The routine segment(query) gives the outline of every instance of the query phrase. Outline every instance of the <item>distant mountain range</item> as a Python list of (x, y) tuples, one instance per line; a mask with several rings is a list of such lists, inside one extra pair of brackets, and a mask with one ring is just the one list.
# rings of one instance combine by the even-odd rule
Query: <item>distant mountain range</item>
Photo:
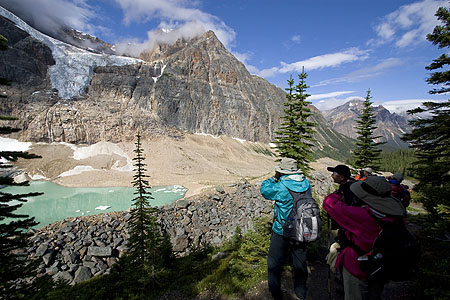
[[(391, 113), (381, 105), (373, 107), (373, 113), (375, 117), (377, 129), (374, 130), (374, 136), (381, 136), (381, 138), (377, 139), (377, 142), (386, 142), (386, 146), (397, 148), (405, 148), (409, 145), (400, 139), (404, 133), (410, 132), (411, 128), (406, 118), (395, 113)], [(363, 101), (354, 99), (338, 107), (322, 112), (327, 121), (328, 121), (333, 129), (348, 137), (353, 138), (357, 137), (355, 120), (359, 118), (364, 107)]]
[[(133, 139), (138, 131), (145, 136), (165, 135), (180, 137), (185, 132), (225, 135), (250, 141), (271, 142), (279, 125), (285, 99), (285, 92), (264, 79), (249, 73), (243, 64), (228, 51), (211, 31), (190, 40), (180, 39), (172, 45), (159, 45), (136, 58), (112, 55), (114, 47), (92, 36), (66, 29), (65, 42), (48, 36), (36, 30), (8, 11), (0, 7), (0, 33), (8, 39), (9, 49), (0, 55), (0, 76), (12, 80), (12, 86), (0, 87), (0, 92), (7, 92), (8, 100), (0, 103), (0, 114), (15, 115), (20, 119), (14, 125), (24, 129), (19, 135), (22, 140), (47, 142), (94, 143), (100, 141), (118, 142)], [(338, 118), (327, 112), (328, 122), (321, 112), (312, 106), (314, 120), (317, 124), (315, 156), (328, 156), (342, 161), (349, 156), (354, 143), (348, 130), (340, 131)], [(394, 131), (389, 124), (383, 132), (393, 135)], [(396, 145), (402, 145), (395, 137)]]

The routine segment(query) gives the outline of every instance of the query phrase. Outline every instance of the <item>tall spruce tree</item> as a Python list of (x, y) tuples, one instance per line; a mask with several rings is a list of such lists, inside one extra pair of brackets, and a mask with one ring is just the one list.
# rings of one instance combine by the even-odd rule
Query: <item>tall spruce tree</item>
[(284, 107), (284, 114), (281, 118), (282, 120), (274, 141), (277, 147), (277, 151), (280, 157), (289, 157), (297, 160), (298, 166), (306, 175), (311, 168), (309, 166), (314, 141), (313, 134), (316, 123), (307, 120), (312, 114), (311, 110), (307, 105), (312, 103), (306, 100), (310, 95), (306, 93), (307, 85), (305, 81), (307, 74), (303, 68), (302, 73), (298, 74), (299, 82), (294, 88), (294, 80), (291, 74), (288, 84), (286, 97), (287, 101), (283, 103)]
[(150, 201), (154, 199), (150, 191), (150, 187), (146, 170), (144, 160), (145, 159), (141, 143), (141, 137), (138, 133), (135, 152), (137, 157), (133, 158), (135, 162), (135, 174), (132, 182), (135, 189), (134, 195), (136, 196), (133, 200), (133, 207), (131, 211), (130, 226), (130, 236), (128, 246), (128, 253), (134, 268), (142, 275), (139, 279), (144, 286), (148, 282), (146, 276), (149, 275), (151, 279), (151, 285), (154, 286), (156, 281), (156, 273), (157, 269), (162, 263), (167, 256), (167, 252), (171, 252), (171, 247), (167, 248), (167, 237), (163, 236), (158, 225), (155, 213), (159, 210), (150, 205)]
[(359, 169), (369, 167), (376, 171), (379, 169), (379, 158), (381, 150), (376, 147), (385, 143), (383, 142), (374, 142), (381, 136), (374, 136), (373, 132), (377, 127), (375, 125), (376, 121), (372, 109), (373, 101), (371, 103), (370, 88), (364, 101), (364, 107), (359, 117), (356, 121), (357, 125), (356, 126), (358, 136), (355, 149), (353, 155), (352, 163), (354, 167)]
[[(42, 195), (42, 193), (12, 194), (0, 192), (0, 297), (2, 299), (13, 299), (26, 296), (26, 290), (30, 288), (28, 285), (16, 286), (14, 281), (20, 278), (33, 276), (33, 266), (27, 258), (27, 254), (24, 250), (29, 244), (29, 229), (38, 224), (33, 217), (23, 214), (16, 213), (17, 211), (29, 197)], [(19, 151), (0, 151), (0, 181), (0, 185), (18, 185), (10, 175), (12, 167), (7, 161), (15, 161), (19, 158), (38, 158), (39, 156)], [(8, 134), (19, 131), (18, 129), (8, 126), (0, 126), (0, 134)], [(0, 35), (0, 50), (7, 50), (6, 39)], [(8, 116), (0, 116), (1, 121), (17, 120), (17, 118)], [(8, 83), (7, 79), (1, 79), (0, 84)], [(29, 183), (25, 182), (19, 185), (25, 185)]]
[[(8, 49), (8, 45), (7, 43), (8, 41), (4, 36), (0, 35), (0, 51), (6, 51)], [(9, 81), (5, 78), (1, 78), (0, 76), (0, 84), (3, 85), (9, 85)], [(6, 98), (6, 96), (2, 94), (0, 94), (0, 98)]]
[[(428, 114), (429, 117), (418, 118), (409, 122), (413, 127), (412, 132), (403, 136), (403, 140), (408, 141), (416, 151), (418, 161), (412, 167), (416, 178), (420, 180), (420, 183), (416, 185), (415, 190), (419, 192), (421, 201), (429, 212), (434, 213), (440, 212), (447, 216), (448, 220), (447, 226), (450, 226), (450, 187), (450, 100), (442, 103), (432, 102), (424, 102), (421, 107), (408, 111), (411, 115), (422, 113)], [(450, 90), (450, 58), (445, 52), (425, 68), (432, 72), (427, 80), (428, 84), (440, 86), (429, 91), (430, 94), (447, 94)], [(427, 35), (427, 39), (440, 48), (448, 49), (450, 46), (450, 13), (449, 8), (444, 7), (440, 7), (437, 11), (435, 15), (443, 24), (435, 27), (432, 33)]]

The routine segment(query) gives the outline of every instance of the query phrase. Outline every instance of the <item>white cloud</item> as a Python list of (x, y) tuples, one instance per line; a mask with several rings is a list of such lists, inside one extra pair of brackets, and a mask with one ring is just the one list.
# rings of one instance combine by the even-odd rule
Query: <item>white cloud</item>
[(301, 39), (300, 35), (295, 35), (291, 37), (291, 41), (297, 44), (299, 44), (301, 40)]
[(96, 17), (95, 13), (90, 5), (88, 5), (86, 0), (78, 0), (74, 1), (68, 0), (42, 0), (38, 1), (34, 0), (2, 0), (1, 5), (6, 9), (12, 12), (22, 19), (30, 25), (41, 31), (48, 32), (55, 32), (62, 27), (70, 27), (89, 33), (93, 33), (94, 29), (90, 24), (90, 20)]
[(245, 65), (247, 69), (251, 74), (255, 74), (255, 75), (260, 73), (259, 69), (256, 67), (252, 65), (247, 64)]
[(301, 61), (290, 63), (281, 62), (279, 67), (275, 67), (259, 70), (252, 65), (253, 73), (257, 75), (265, 78), (274, 76), (281, 73), (302, 72), (302, 68), (304, 67), (306, 72), (308, 72), (312, 70), (325, 68), (330, 67), (336, 67), (342, 64), (360, 60), (364, 60), (368, 58), (369, 51), (364, 50), (360, 50), (356, 48), (352, 48), (339, 52), (317, 56)]
[(442, 6), (446, 7), (448, 5), (448, 1), (440, 0), (425, 0), (402, 6), (393, 12), (385, 16), (380, 23), (374, 27), (379, 39), (371, 40), (367, 44), (374, 45), (378, 45), (390, 42), (392, 42), (399, 47), (406, 47), (426, 40), (426, 35), (431, 32), (433, 29), (439, 22), (434, 15), (438, 8)]
[(344, 63), (346, 63), (361, 60), (365, 60), (368, 56), (368, 51), (362, 50), (357, 49), (359, 48), (351, 48), (340, 52), (322, 55), (313, 57), (305, 60), (292, 63), (288, 64), (281, 61), (281, 67), (279, 70), (280, 73), (301, 72), (303, 67), (308, 71), (330, 67), (335, 67)]
[[(142, 52), (145, 50), (153, 49), (154, 46), (159, 43), (164, 44), (172, 44), (176, 42), (179, 38), (183, 38), (187, 39), (195, 37), (200, 35), (207, 31), (207, 28), (202, 24), (195, 21), (185, 23), (175, 28), (168, 29), (167, 24), (162, 25), (161, 28), (153, 30), (147, 32), (147, 39), (144, 41), (139, 41), (138, 39), (128, 40), (124, 40), (120, 42), (116, 43), (116, 50), (118, 54), (129, 54), (134, 56), (138, 56)], [(164, 30), (160, 29), (164, 27)]]
[(252, 54), (250, 53), (243, 53), (235, 52), (231, 52), (234, 57), (244, 64), (246, 64), (249, 59), (251, 58)]
[(393, 113), (401, 114), (409, 110), (422, 106), (422, 103), (425, 102), (431, 101), (432, 102), (444, 102), (448, 100), (440, 100), (420, 99), (407, 99), (403, 100), (393, 100), (376, 103), (382, 105), (392, 113)]
[(114, 0), (119, 4), (123, 11), (125, 25), (134, 22), (146, 22), (155, 19), (161, 20), (158, 29), (171, 29), (169, 33), (158, 30), (153, 30), (148, 32), (148, 39), (134, 46), (127, 41), (118, 44), (118, 51), (129, 51), (138, 52), (146, 48), (152, 48), (156, 42), (173, 43), (179, 38), (191, 38), (209, 30), (213, 31), (221, 42), (227, 47), (230, 47), (235, 38), (236, 34), (233, 29), (229, 27), (217, 17), (202, 11), (194, 7), (196, 1), (192, 2), (184, 0)]
[[(235, 39), (236, 33), (216, 16), (206, 13), (195, 7), (198, 1), (176, 0), (114, 0), (123, 11), (123, 21), (125, 25), (132, 23), (144, 23), (157, 20), (159, 24), (157, 29), (148, 30), (147, 40), (130, 39), (119, 41), (116, 48), (119, 54), (128, 53), (136, 56), (145, 49), (151, 48), (157, 43), (172, 43), (181, 38), (192, 38), (210, 30), (214, 31), (219, 40), (227, 47), (231, 47)], [(112, 29), (102, 27), (96, 27), (92, 25), (92, 21), (98, 18), (103, 18), (102, 11), (98, 11), (100, 6), (89, 5), (89, 0), (1, 0), (1, 5), (19, 16), (32, 26), (42, 31), (49, 32), (55, 32), (62, 27), (68, 27), (92, 34), (108, 32)], [(166, 33), (160, 29), (172, 29)]]
[(312, 87), (322, 86), (332, 84), (340, 83), (345, 82), (349, 83), (361, 81), (370, 78), (383, 74), (386, 70), (403, 64), (404, 63), (401, 59), (395, 58), (390, 58), (383, 60), (376, 65), (360, 69), (352, 72), (342, 77), (325, 80), (320, 82)]
[(308, 96), (308, 100), (318, 100), (326, 98), (332, 98), (347, 94), (353, 93), (355, 91), (337, 91), (335, 92), (328, 93), (322, 94), (312, 94), (309, 98)]
[(276, 75), (280, 71), (279, 68), (275, 67), (271, 67), (273, 68), (264, 69), (258, 72), (257, 75), (265, 78), (266, 77), (271, 77)]

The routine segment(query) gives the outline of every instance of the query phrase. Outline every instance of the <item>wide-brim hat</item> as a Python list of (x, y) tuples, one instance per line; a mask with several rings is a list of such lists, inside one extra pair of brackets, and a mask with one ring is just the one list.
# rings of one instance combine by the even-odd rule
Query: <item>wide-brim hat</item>
[(297, 162), (295, 159), (289, 158), (282, 158), (278, 166), (275, 167), (275, 171), (276, 171), (283, 174), (293, 174), (302, 173), (302, 172), (297, 166)]
[(377, 176), (370, 176), (363, 181), (358, 181), (354, 183), (350, 186), (351, 191), (360, 199), (374, 209), (384, 214), (395, 216), (403, 216), (405, 213), (405, 209), (399, 200), (395, 198), (390, 196), (391, 190), (391, 186), (389, 182), (383, 177)]

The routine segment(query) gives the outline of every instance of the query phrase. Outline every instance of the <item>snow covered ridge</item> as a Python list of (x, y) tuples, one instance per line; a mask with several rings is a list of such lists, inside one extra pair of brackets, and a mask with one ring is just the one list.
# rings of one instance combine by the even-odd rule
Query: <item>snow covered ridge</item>
[(101, 54), (92, 53), (52, 38), (36, 30), (27, 24), (22, 20), (7, 10), (0, 6), (0, 14), (16, 24), (16, 26), (25, 31), (33, 37), (41, 42), (51, 49), (55, 61), (55, 65), (51, 66), (48, 71), (50, 76), (52, 87), (58, 90), (59, 96), (64, 99), (70, 99), (74, 97), (83, 95), (93, 75), (94, 68), (98, 66), (121, 66), (140, 63), (144, 61), (139, 59), (113, 55)]

